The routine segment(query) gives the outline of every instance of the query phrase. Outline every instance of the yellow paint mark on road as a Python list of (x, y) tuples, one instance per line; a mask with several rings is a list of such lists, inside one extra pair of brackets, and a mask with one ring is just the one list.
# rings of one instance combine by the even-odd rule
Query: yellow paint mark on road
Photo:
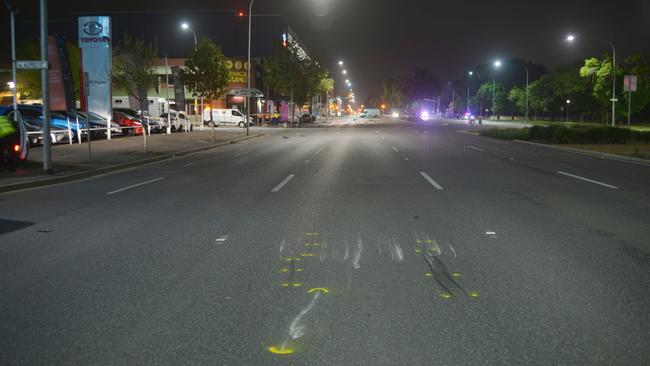
[(289, 347), (281, 347), (271, 346), (267, 349), (270, 353), (280, 355), (287, 355), (292, 354), (296, 351), (295, 350)]
[(309, 295), (310, 294), (316, 292), (321, 292), (326, 294), (329, 293), (329, 288), (319, 287), (317, 288), (312, 288), (308, 290)]
[(478, 292), (474, 291), (472, 291), (468, 293), (469, 296), (473, 298), (478, 298), (479, 296)]
[(291, 286), (296, 287), (301, 287), (305, 284), (299, 282), (295, 282), (291, 284), (293, 285)]
[(303, 269), (301, 268), (297, 269), (296, 268), (296, 272), (303, 272)]
[(319, 236), (319, 233), (306, 233), (306, 236)]
[(425, 276), (430, 277), (432, 277), (433, 274), (431, 273), (425, 273)]
[(282, 273), (286, 273), (290, 271), (289, 270), (288, 268), (285, 268), (281, 270)]
[(304, 257), (313, 257), (317, 255), (314, 253), (302, 253), (301, 256)]
[(303, 245), (308, 246), (319, 246), (322, 244), (318, 243), (306, 243)]
[(448, 292), (441, 292), (439, 296), (444, 299), (450, 299), (454, 296)]
[(421, 253), (423, 251), (420, 249), (415, 249), (416, 254), (417, 253)]
[(295, 258), (289, 257), (284, 259), (286, 260), (285, 261), (289, 262), (294, 261), (301, 261), (303, 260), (299, 258)]
[(291, 285), (288, 283), (282, 283), (282, 287), (288, 287)]
[(461, 273), (455, 272), (451, 274), (453, 275), (452, 276), (456, 278), (458, 278), (462, 276)]

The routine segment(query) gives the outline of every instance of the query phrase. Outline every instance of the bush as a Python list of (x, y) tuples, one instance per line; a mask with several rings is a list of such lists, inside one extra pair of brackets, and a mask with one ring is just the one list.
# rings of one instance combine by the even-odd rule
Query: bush
[(581, 125), (573, 126), (559, 125), (541, 126), (537, 125), (529, 128), (519, 129), (492, 129), (480, 131), (480, 135), (490, 137), (509, 140), (519, 139), (520, 140), (530, 140), (554, 143), (557, 144), (615, 144), (638, 143), (650, 143), (650, 132), (636, 131), (625, 128), (598, 126), (585, 126)]
[(482, 136), (485, 136), (495, 138), (507, 140), (514, 140), (518, 139), (521, 140), (525, 140), (529, 139), (529, 128), (505, 128), (501, 129), (497, 128), (490, 129), (482, 130), (478, 133)]

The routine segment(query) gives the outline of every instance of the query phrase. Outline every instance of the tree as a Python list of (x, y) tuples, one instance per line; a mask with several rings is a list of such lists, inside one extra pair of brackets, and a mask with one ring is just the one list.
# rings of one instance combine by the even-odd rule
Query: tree
[[(179, 77), (183, 84), (196, 96), (205, 98), (209, 100), (219, 99), (226, 92), (226, 88), (229, 82), (229, 73), (225, 63), (226, 59), (220, 47), (215, 44), (208, 38), (203, 38), (192, 51), (185, 64), (185, 67), (179, 70)], [(210, 124), (214, 125), (212, 113), (210, 113)]]
[(509, 102), (512, 104), (516, 113), (525, 113), (526, 103), (526, 91), (520, 87), (514, 86), (510, 91), (508, 97)]
[(125, 34), (121, 43), (115, 49), (113, 57), (113, 80), (115, 84), (124, 89), (127, 93), (138, 101), (140, 108), (143, 112), (148, 110), (147, 94), (149, 89), (158, 88), (158, 77), (155, 68), (155, 62), (158, 55), (157, 49), (154, 44), (146, 43), (143, 39), (137, 38), (133, 38), (127, 34)]
[(400, 82), (396, 79), (391, 77), (383, 81), (383, 90), (384, 90), (382, 98), (391, 108), (402, 109), (404, 101), (404, 94), (401, 88)]

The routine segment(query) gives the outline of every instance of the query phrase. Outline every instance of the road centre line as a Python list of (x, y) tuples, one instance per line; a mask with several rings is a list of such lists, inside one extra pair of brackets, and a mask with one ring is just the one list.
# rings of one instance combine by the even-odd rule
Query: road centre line
[(577, 179), (591, 183), (606, 187), (612, 189), (618, 189), (618, 187), (604, 183), (598, 181), (575, 175), (561, 171), (557, 171), (557, 173), (563, 175)]
[(466, 145), (467, 148), (470, 149), (481, 152), (484, 152), (485, 150), (470, 145)]
[(251, 150), (247, 151), (234, 155), (236, 156), (234, 157), (240, 157), (247, 154), (251, 152)]
[(315, 153), (316, 155), (320, 154), (321, 151), (322, 153), (322, 149), (318, 149)]
[(274, 188), (270, 191), (273, 192), (278, 192), (288, 183), (296, 176), (293, 174), (291, 174), (288, 176)]
[(165, 177), (160, 177), (153, 179), (143, 182), (129, 186), (112, 191), (106, 193), (106, 195), (113, 195), (113, 194), (121, 192), (135, 188), (148, 184), (165, 179)]
[(396, 147), (392, 146), (391, 147), (395, 152), (399, 152), (399, 151)]
[(424, 178), (426, 180), (433, 186), (438, 190), (443, 190), (443, 187), (441, 186), (426, 173), (421, 171), (420, 173)]

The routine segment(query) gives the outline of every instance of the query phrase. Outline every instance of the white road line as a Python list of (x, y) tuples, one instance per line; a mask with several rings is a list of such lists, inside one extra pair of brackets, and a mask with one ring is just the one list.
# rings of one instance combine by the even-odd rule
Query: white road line
[(380, 137), (382, 138), (380, 139), (385, 140), (385, 137), (383, 136)]
[(305, 160), (304, 163), (308, 163), (311, 161), (309, 160)]
[(165, 177), (159, 177), (154, 179), (140, 183), (129, 186), (122, 188), (109, 192), (106, 193), (106, 195), (110, 195), (124, 191), (134, 188), (142, 186), (148, 184), (165, 179)]
[(438, 190), (443, 190), (443, 187), (441, 186), (431, 178), (428, 174), (424, 172), (420, 172), (421, 175), (433, 186)]
[(480, 148), (475, 147), (470, 145), (465, 146), (469, 149), (476, 150), (474, 151), (484, 152), (484, 150)]
[(315, 153), (317, 155), (321, 153), (322, 151), (322, 149), (318, 149)]
[(436, 139), (440, 140), (441, 138), (438, 136), (433, 136), (434, 139)]
[(400, 152), (399, 151), (396, 147), (392, 146), (391, 145), (392, 149), (396, 152)]
[(618, 187), (590, 179), (583, 177), (575, 175), (561, 171), (557, 171), (557, 173), (563, 175), (577, 179), (595, 184), (609, 188), (614, 189), (618, 189)]
[(279, 192), (288, 182), (292, 180), (295, 176), (294, 174), (291, 174), (288, 176), (274, 188), (270, 191), (273, 192)]
[(188, 167), (193, 165), (193, 163), (188, 163), (184, 165), (184, 167)]
[(235, 155), (235, 157), (240, 157), (247, 154), (251, 152), (250, 149), (249, 151), (243, 152)]

